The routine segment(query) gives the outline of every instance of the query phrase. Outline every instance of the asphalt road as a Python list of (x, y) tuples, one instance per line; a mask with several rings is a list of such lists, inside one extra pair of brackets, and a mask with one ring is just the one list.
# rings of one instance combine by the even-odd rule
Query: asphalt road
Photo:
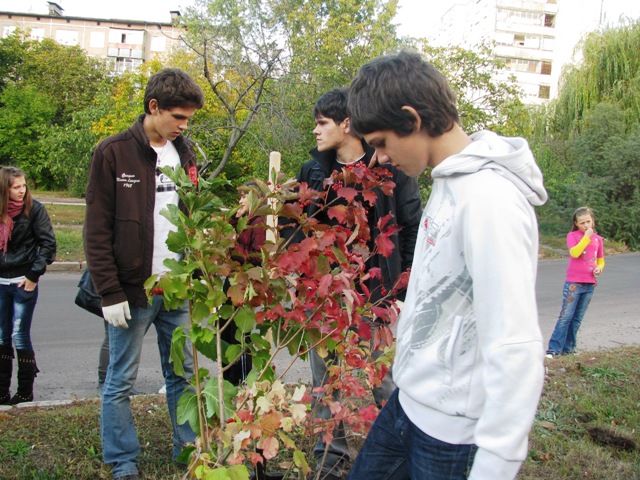
[[(40, 373), (36, 379), (35, 390), (36, 400), (60, 400), (77, 399), (97, 396), (97, 374), (98, 354), (104, 331), (102, 320), (77, 307), (73, 302), (79, 277), (79, 273), (47, 273), (41, 280), (39, 297), (32, 328), (32, 336)], [(640, 254), (626, 254), (607, 257), (605, 270), (595, 293), (579, 334), (578, 350), (592, 350), (615, 347), (627, 344), (640, 345), (640, 317), (638, 313), (640, 286)], [(541, 261), (539, 267), (537, 293), (541, 328), (546, 342), (551, 334), (560, 308), (566, 265), (566, 259)], [(152, 327), (146, 336), (138, 379), (137, 388), (146, 393), (156, 393), (163, 384), (155, 333)], [(297, 366), (288, 372), (285, 381), (308, 380), (308, 366), (299, 361)]]

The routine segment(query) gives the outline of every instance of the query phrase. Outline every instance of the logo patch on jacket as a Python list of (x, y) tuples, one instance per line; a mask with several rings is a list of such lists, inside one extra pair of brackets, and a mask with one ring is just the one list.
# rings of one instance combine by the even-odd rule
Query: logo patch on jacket
[(120, 175), (120, 176), (116, 178), (116, 182), (121, 183), (124, 188), (131, 188), (136, 184), (140, 183), (140, 179), (135, 176), (137, 175), (133, 174), (128, 174), (124, 172)]

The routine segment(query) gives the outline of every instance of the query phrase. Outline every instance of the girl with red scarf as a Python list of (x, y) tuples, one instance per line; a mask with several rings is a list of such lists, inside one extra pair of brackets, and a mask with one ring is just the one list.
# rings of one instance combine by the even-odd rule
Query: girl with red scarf
[[(16, 404), (33, 400), (33, 382), (38, 371), (30, 335), (31, 325), (38, 294), (38, 283), (40, 276), (45, 274), (46, 266), (54, 261), (56, 250), (56, 242), (52, 226), (48, 215), (42, 204), (32, 199), (26, 180), (24, 172), (15, 167), (0, 167), (0, 404)], [(11, 398), (10, 391), (14, 355), (13, 344), (15, 344), (18, 360), (18, 385), (16, 394)]]

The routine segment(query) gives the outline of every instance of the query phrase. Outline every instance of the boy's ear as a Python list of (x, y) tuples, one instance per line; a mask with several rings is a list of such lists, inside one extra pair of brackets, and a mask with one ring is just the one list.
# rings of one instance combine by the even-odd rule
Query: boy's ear
[(158, 101), (154, 98), (149, 101), (149, 111), (152, 113), (150, 114), (154, 114), (159, 110)]
[(344, 125), (344, 129), (345, 133), (349, 134), (350, 132), (350, 120), (348, 117), (344, 119), (342, 123)]
[(421, 126), (422, 120), (416, 109), (410, 106), (406, 105), (402, 107), (402, 110), (407, 112), (412, 116), (413, 116), (415, 120), (414, 123), (415, 127), (414, 129), (414, 133), (418, 132), (421, 130)]

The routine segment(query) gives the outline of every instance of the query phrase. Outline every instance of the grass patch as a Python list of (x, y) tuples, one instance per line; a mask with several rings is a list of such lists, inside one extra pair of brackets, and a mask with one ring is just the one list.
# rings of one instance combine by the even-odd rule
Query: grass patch
[(76, 225), (81, 226), (84, 224), (86, 208), (84, 204), (70, 204), (66, 205), (56, 204), (45, 204), (45, 207), (49, 215), (54, 228), (59, 225), (63, 226)]
[(637, 387), (640, 381), (640, 366), (637, 361), (640, 347), (623, 347), (609, 351), (592, 352), (546, 360), (547, 376), (535, 423), (531, 433), (529, 458), (517, 478), (529, 480), (544, 478), (622, 480), (640, 479), (640, 393)]
[[(640, 459), (640, 392), (637, 386), (640, 382), (639, 347), (622, 347), (615, 350), (592, 352), (546, 360), (547, 376), (536, 419), (530, 436), (529, 455), (517, 479), (522, 480), (561, 479), (639, 480)], [(70, 406), (43, 408), (16, 408), (0, 413), (0, 478), (28, 480), (41, 479), (110, 479), (110, 468), (101, 463), (101, 447), (99, 435), (99, 400), (74, 403)], [(164, 397), (149, 395), (133, 397), (132, 408), (142, 447), (139, 466), (146, 479), (180, 479), (180, 473), (171, 461), (171, 429)], [(363, 437), (351, 435), (349, 441), (354, 456), (362, 444)], [(295, 438), (296, 443), (306, 451), (310, 451), (314, 438)]]
[(83, 261), (85, 258), (82, 236), (82, 230), (78, 228), (72, 228), (60, 226), (54, 226), (54, 233), (56, 238), (57, 246), (56, 261)]
[(50, 191), (35, 189), (31, 189), (32, 197), (38, 200), (42, 198), (53, 199), (66, 199), (73, 198), (68, 190), (62, 190)]

